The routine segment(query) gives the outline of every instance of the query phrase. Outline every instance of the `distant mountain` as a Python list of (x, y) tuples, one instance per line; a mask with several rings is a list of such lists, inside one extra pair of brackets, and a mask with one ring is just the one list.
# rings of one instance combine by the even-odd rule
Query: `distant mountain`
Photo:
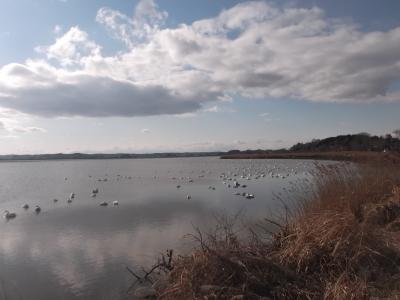
[(287, 153), (286, 154), (301, 152), (317, 152), (340, 151), (396, 151), (400, 152), (400, 139), (388, 134), (384, 136), (372, 136), (366, 133), (359, 133), (361, 134), (343, 135), (321, 139), (315, 139), (310, 142), (296, 144), (289, 149), (269, 150), (256, 149), (252, 150), (231, 150), (227, 152), (195, 152), (173, 153), (159, 153), (137, 154), (122, 153), (110, 154), (88, 154), (82, 153), (62, 154), (64, 153), (52, 154), (20, 155), (0, 155), (0, 161), (17, 160), (57, 160), (80, 159), (126, 159), (149, 158), (193, 157), (216, 156), (221, 156), (228, 158), (239, 155), (241, 157), (248, 155), (256, 155), (261, 154), (266, 155)]
[(366, 133), (359, 133), (361, 134), (345, 135), (340, 135), (335, 137), (331, 137), (319, 140), (320, 139), (315, 139), (307, 143), (299, 143), (293, 146), (288, 150), (291, 152), (307, 152), (344, 151), (383, 151), (387, 150), (396, 151), (400, 151), (400, 139), (394, 137), (389, 134), (385, 136), (372, 136)]
[(215, 156), (220, 156), (226, 152), (186, 152), (184, 153), (160, 153), (138, 154), (128, 154), (124, 153), (108, 154), (89, 154), (79, 153), (65, 154), (61, 153), (55, 154), (48, 154), (26, 155), (0, 155), (0, 161), (15, 160), (57, 160), (80, 159), (127, 159), (150, 158), (185, 157), (192, 157)]

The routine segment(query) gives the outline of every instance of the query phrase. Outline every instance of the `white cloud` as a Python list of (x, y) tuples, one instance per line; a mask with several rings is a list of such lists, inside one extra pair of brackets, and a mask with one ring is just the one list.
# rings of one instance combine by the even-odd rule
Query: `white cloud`
[(87, 33), (81, 30), (78, 26), (74, 26), (67, 32), (62, 36), (56, 40), (54, 44), (46, 48), (46, 54), (49, 59), (54, 59), (60, 62), (61, 65), (66, 66), (81, 62), (81, 58), (86, 56), (97, 57), (100, 53), (101, 47), (97, 45), (94, 41), (89, 40)]
[(177, 114), (173, 115), (173, 117), (185, 119), (188, 118), (194, 118), (198, 116), (196, 113), (183, 113), (181, 114)]
[(224, 106), (212, 105), (214, 106), (207, 107), (201, 110), (203, 111), (200, 112), (207, 113), (234, 113), (237, 111), (231, 107), (226, 105)]
[(9, 131), (17, 133), (33, 133), (37, 132), (44, 133), (47, 131), (44, 129), (39, 127), (29, 126), (27, 127), (13, 127), (9, 128)]
[(141, 129), (141, 131), (142, 134), (147, 134), (151, 132), (149, 129), (145, 128)]
[(168, 15), (167, 12), (159, 10), (157, 4), (152, 0), (141, 0), (136, 7), (133, 17), (130, 17), (116, 10), (106, 7), (101, 8), (97, 13), (96, 21), (103, 25), (117, 38), (124, 42), (129, 48), (133, 48), (137, 44), (146, 40), (159, 31)]
[(28, 60), (23, 64), (9, 64), (0, 68), (0, 106), (14, 109), (29, 114), (47, 116), (87, 116), (91, 117), (114, 116), (140, 116), (164, 114), (193, 116), (207, 104), (213, 105), (237, 96), (252, 98), (291, 98), (325, 102), (400, 101), (400, 93), (389, 88), (400, 79), (400, 27), (384, 32), (363, 32), (353, 24), (327, 18), (320, 9), (278, 8), (262, 1), (245, 2), (223, 11), (216, 17), (197, 21), (192, 24), (183, 24), (175, 28), (163, 28), (167, 14), (159, 10), (153, 0), (141, 0), (132, 17), (108, 8), (100, 8), (96, 19), (129, 47), (113, 56), (102, 56), (101, 47), (90, 39), (89, 35), (77, 26), (72, 27), (52, 45), (39, 48), (46, 56), (46, 60)]
[(219, 107), (215, 105), (216, 106), (214, 106), (207, 108), (203, 109), (204, 112), (208, 112), (215, 113), (220, 112), (220, 108)]
[(12, 138), (19, 137), (15, 134), (38, 133), (43, 133), (48, 132), (44, 128), (33, 126), (28, 125), (30, 122), (30, 118), (26, 115), (14, 110), (6, 109), (0, 109), (0, 134), (1, 138)]

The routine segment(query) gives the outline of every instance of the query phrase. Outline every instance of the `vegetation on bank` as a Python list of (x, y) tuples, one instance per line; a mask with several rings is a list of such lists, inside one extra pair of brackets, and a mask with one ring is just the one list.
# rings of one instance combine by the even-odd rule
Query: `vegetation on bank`
[(232, 150), (222, 155), (222, 158), (238, 159), (243, 158), (281, 158), (318, 159), (350, 160), (355, 161), (359, 161), (363, 160), (368, 161), (377, 157), (377, 153), (383, 152), (386, 153), (400, 153), (400, 130), (395, 130), (393, 135), (389, 134), (382, 136), (372, 136), (366, 133), (343, 135), (321, 139), (314, 139), (310, 142), (302, 143), (298, 143), (288, 149), (270, 150), (247, 150), (243, 151), (237, 150)]
[(298, 187), (307, 191), (294, 210), (287, 211), (284, 217), (279, 220), (265, 220), (257, 232), (250, 230), (247, 238), (239, 238), (232, 223), (227, 219), (220, 223), (215, 232), (205, 234), (199, 231), (193, 236), (198, 243), (198, 247), (190, 254), (179, 256), (170, 263), (166, 278), (160, 279), (154, 286), (158, 299), (336, 299), (400, 299), (400, 167), (392, 162), (370, 163), (356, 166), (345, 163), (331, 167), (318, 167), (314, 177), (316, 183)]
[(400, 163), (400, 157), (399, 153), (390, 151), (383, 152), (365, 151), (329, 151), (325, 152), (274, 152), (246, 154), (242, 153), (238, 154), (224, 155), (220, 157), (223, 159), (301, 159), (324, 160), (349, 161), (353, 162), (362, 163), (371, 163), (371, 162), (384, 164), (391, 163), (397, 164)]
[(351, 135), (341, 135), (334, 137), (330, 137), (323, 139), (314, 139), (310, 142), (306, 143), (298, 143), (290, 148), (290, 151), (294, 152), (301, 151), (299, 152), (312, 151), (378, 151), (400, 151), (400, 136), (397, 130), (394, 135), (388, 134), (384, 136), (372, 136), (367, 133), (363, 133)]

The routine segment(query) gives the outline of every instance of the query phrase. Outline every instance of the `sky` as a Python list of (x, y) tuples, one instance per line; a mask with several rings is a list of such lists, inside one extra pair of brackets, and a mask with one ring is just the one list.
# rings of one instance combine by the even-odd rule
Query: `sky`
[(223, 151), (233, 149), (277, 149), (317, 138), (363, 132), (379, 135), (387, 134), (400, 127), (400, 0), (299, 0), (295, 1), (163, 0), (2, 0), (0, 4), (0, 154), (70, 153), (75, 152), (100, 153), (127, 152), (131, 153), (199, 151)]

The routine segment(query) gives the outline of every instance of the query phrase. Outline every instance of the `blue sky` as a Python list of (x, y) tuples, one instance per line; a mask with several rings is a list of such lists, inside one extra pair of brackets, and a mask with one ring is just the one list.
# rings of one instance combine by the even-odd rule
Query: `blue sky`
[(292, 1), (195, 1), (173, 0), (164, 1), (48, 0), (2, 0), (0, 13), (0, 153), (122, 152), (202, 151), (237, 149), (286, 147), (298, 142), (340, 134), (366, 132), (382, 135), (400, 127), (400, 28), (400, 2), (395, 0), (319, 1), (306, 0)]

